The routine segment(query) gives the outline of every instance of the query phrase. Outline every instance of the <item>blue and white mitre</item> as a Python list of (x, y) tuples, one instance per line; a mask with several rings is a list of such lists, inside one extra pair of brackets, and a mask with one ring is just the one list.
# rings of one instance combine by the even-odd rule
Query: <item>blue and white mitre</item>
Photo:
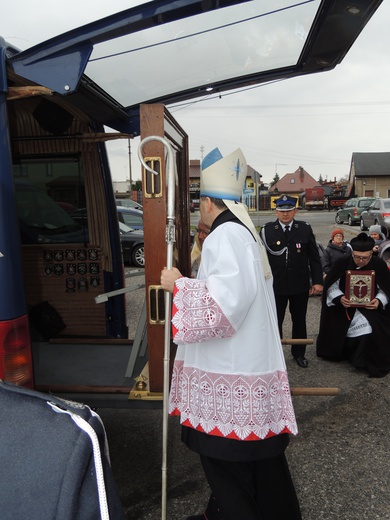
[(258, 244), (260, 252), (265, 278), (269, 278), (272, 276), (266, 252), (263, 244), (251, 219), (245, 206), (240, 202), (247, 173), (247, 162), (240, 148), (223, 158), (218, 148), (214, 148), (202, 161), (201, 170), (200, 197), (213, 197), (222, 200), (228, 208), (249, 230)]
[(223, 158), (218, 148), (215, 148), (203, 159), (201, 167), (200, 197), (205, 196), (212, 197), (224, 200), (241, 201), (242, 193), (247, 173), (247, 162), (240, 148)]

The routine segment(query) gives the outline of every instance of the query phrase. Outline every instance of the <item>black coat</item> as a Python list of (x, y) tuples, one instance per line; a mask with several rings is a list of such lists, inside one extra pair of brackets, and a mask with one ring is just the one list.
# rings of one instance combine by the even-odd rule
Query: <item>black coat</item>
[[(334, 282), (340, 280), (340, 291), (345, 291), (346, 270), (355, 270), (356, 266), (351, 255), (336, 262), (327, 275), (324, 286), (320, 325), (316, 348), (317, 356), (336, 361), (347, 358), (344, 348), (345, 338), (356, 308), (350, 307), (347, 312), (338, 299), (336, 305), (330, 307), (326, 306), (327, 291)], [(373, 256), (364, 270), (375, 270), (376, 293), (379, 287), (386, 294), (389, 302), (384, 310), (381, 306), (376, 310), (370, 310), (362, 307), (358, 310), (366, 317), (372, 328), (372, 332), (370, 340), (370, 347), (365, 353), (365, 364), (369, 374), (373, 376), (384, 375), (390, 371), (390, 272), (383, 260)]]
[(311, 285), (323, 283), (323, 278), (322, 267), (317, 245), (311, 226), (306, 222), (297, 220), (293, 220), (287, 243), (283, 228), (277, 219), (276, 221), (265, 224), (261, 232), (261, 236), (266, 247), (270, 264), (274, 279), (274, 291), (276, 295), (293, 295), (308, 292)]
[[(101, 520), (100, 499), (103, 506), (107, 506), (111, 520), (124, 520), (125, 516), (119, 499), (108, 459), (105, 452), (106, 436), (100, 418), (84, 405), (63, 400), (48, 394), (33, 391), (0, 380), (0, 466), (2, 475), (0, 490), (0, 519), (8, 520)], [(101, 476), (102, 487), (107, 499), (98, 490), (97, 475)], [(96, 442), (94, 447), (88, 433), (88, 429)]]
[(350, 256), (352, 252), (352, 249), (347, 242), (344, 241), (341, 246), (334, 244), (331, 239), (328, 244), (323, 253), (322, 260), (323, 272), (327, 274), (332, 266), (338, 260), (347, 256)]

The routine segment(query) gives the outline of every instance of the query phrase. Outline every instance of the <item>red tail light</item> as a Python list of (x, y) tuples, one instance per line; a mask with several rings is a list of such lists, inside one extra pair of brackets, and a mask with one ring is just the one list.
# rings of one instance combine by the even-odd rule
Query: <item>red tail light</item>
[(383, 218), (390, 217), (390, 213), (383, 213), (382, 216)]
[(14, 383), (20, 385), (33, 388), (34, 384), (33, 379), (33, 371), (28, 320), (28, 316), (23, 316), (13, 320), (0, 322), (0, 378)]
[(355, 217), (358, 216), (358, 212), (357, 208), (354, 208), (353, 212)]

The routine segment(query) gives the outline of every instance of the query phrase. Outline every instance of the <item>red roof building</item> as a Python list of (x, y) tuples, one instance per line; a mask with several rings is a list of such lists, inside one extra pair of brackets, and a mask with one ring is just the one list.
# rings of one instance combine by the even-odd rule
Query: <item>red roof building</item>
[(313, 188), (319, 184), (317, 180), (312, 177), (302, 166), (299, 166), (297, 170), (293, 173), (289, 173), (285, 175), (270, 188), (269, 192), (273, 195), (277, 193), (281, 194), (284, 193), (297, 196), (304, 191), (309, 188)]

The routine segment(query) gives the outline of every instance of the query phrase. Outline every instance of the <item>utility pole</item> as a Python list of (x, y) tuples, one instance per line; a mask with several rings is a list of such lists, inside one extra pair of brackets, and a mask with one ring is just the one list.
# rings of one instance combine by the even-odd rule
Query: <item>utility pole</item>
[(130, 185), (131, 199), (132, 197), (132, 173), (131, 154), (131, 141), (132, 140), (128, 139), (128, 149), (129, 167), (129, 179)]
[(284, 166), (288, 165), (284, 163), (275, 163), (275, 177), (277, 174), (277, 167), (280, 165), (286, 165)]
[(203, 145), (200, 146), (201, 156), (201, 161), (202, 161), (204, 157), (203, 158), (204, 149), (205, 149)]

